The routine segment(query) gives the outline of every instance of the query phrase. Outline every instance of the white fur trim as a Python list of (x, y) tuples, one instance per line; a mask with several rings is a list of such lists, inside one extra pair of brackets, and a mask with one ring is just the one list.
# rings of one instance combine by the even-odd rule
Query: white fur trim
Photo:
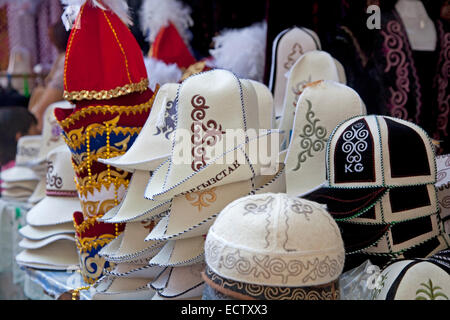
[(149, 79), (149, 88), (154, 91), (158, 83), (161, 86), (167, 83), (177, 83), (181, 78), (183, 74), (176, 64), (166, 64), (162, 61), (153, 58), (149, 58), (145, 57), (144, 60), (148, 75)]
[(267, 25), (264, 21), (245, 28), (239, 29), (228, 29), (224, 30), (217, 36), (213, 38), (216, 47), (209, 52), (213, 58), (212, 64), (216, 67), (229, 70), (236, 74), (239, 78), (245, 78), (262, 81), (263, 79), (265, 59), (266, 39)]
[(143, 33), (148, 35), (147, 40), (153, 42), (160, 29), (169, 25), (169, 21), (172, 22), (182, 37), (186, 44), (188, 44), (192, 37), (191, 33), (188, 29), (193, 25), (193, 21), (190, 15), (191, 13), (191, 8), (179, 1), (175, 0), (144, 0), (141, 8), (140, 17), (140, 21)]

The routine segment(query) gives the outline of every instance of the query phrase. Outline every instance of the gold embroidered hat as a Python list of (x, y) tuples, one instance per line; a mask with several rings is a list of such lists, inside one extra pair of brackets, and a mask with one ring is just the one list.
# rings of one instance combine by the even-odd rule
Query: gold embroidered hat
[(42, 200), (29, 211), (28, 211), (26, 220), (29, 225), (34, 226), (45, 226), (71, 222), (72, 218), (73, 212), (81, 210), (81, 208), (74, 179), (74, 173), (72, 165), (71, 154), (67, 146), (61, 145), (50, 152), (47, 159), (46, 193), (46, 197)]
[[(320, 299), (339, 299), (338, 278), (343, 269), (345, 253), (340, 231), (333, 219), (321, 205), (299, 198), (292, 198), (284, 194), (265, 193), (241, 198), (231, 203), (221, 212), (208, 233), (205, 245), (205, 259), (208, 266), (204, 278), (207, 284), (218, 290), (226, 289), (225, 294), (234, 294), (236, 298), (268, 299), (266, 289), (271, 292), (273, 298), (283, 298), (282, 288), (289, 288), (289, 295), (283, 297), (290, 299), (300, 299), (307, 298), (309, 292), (315, 288), (312, 295)], [(235, 283), (232, 285), (223, 285), (226, 283)], [(252, 287), (258, 288), (252, 293)]]
[[(228, 71), (219, 69), (194, 75), (183, 81), (179, 89), (176, 100), (177, 109), (175, 133), (172, 140), (172, 150), (170, 158), (154, 171), (145, 192), (145, 197), (152, 200), (168, 200), (180, 194), (245, 180), (260, 175), (265, 165), (272, 170), (273, 162), (268, 159), (267, 164), (259, 155), (264, 151), (266, 155), (278, 155), (278, 150), (271, 150), (271, 140), (279, 139), (271, 130), (259, 130), (258, 103), (257, 96), (254, 88), (249, 81), (241, 82), (235, 75)], [(251, 145), (254, 152), (250, 153)]]
[(291, 138), (286, 159), (287, 185), (286, 192), (293, 196), (301, 196), (308, 193), (326, 183), (326, 164), (325, 159), (327, 140), (337, 125), (351, 117), (366, 114), (365, 106), (357, 92), (349, 87), (334, 81), (318, 81), (307, 85), (299, 98), (296, 108)]

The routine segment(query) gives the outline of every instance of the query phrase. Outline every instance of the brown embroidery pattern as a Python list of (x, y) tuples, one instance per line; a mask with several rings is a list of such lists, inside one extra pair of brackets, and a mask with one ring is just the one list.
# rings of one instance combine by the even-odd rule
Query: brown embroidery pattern
[[(333, 259), (326, 255), (323, 259), (316, 258), (303, 261), (294, 259), (287, 261), (279, 257), (272, 258), (268, 255), (254, 255), (250, 258), (243, 257), (238, 248), (234, 251), (226, 254), (220, 258), (217, 265), (218, 269), (224, 268), (232, 270), (242, 275), (251, 277), (257, 279), (264, 279), (279, 278), (284, 285), (289, 281), (289, 278), (298, 278), (303, 283), (307, 283), (322, 278), (335, 278), (338, 276), (344, 261), (344, 257), (340, 255)], [(207, 259), (209, 265), (213, 266), (213, 260)]]
[(47, 172), (46, 181), (47, 187), (51, 187), (59, 189), (61, 189), (63, 184), (63, 180), (62, 179), (56, 172), (54, 174), (54, 166), (52, 161), (47, 161)]
[(285, 69), (289, 70), (291, 68), (301, 55), (303, 55), (304, 51), (302, 47), (299, 43), (294, 43), (294, 45), (292, 47), (291, 53), (288, 55), (287, 60), (284, 64)]
[(186, 200), (188, 200), (192, 206), (196, 206), (197, 207), (199, 212), (201, 211), (203, 207), (209, 207), (210, 204), (215, 202), (217, 198), (215, 191), (216, 191), (216, 187), (213, 187), (213, 188), (202, 191), (198, 191), (186, 194), (185, 196)]
[(152, 220), (148, 221), (141, 221), (141, 225), (142, 224), (144, 228), (149, 230), (149, 234), (152, 231), (156, 224), (155, 220)]
[(337, 300), (340, 298), (339, 285), (338, 280), (321, 286), (305, 287), (290, 287), (268, 286), (259, 285), (255, 284), (251, 284), (235, 281), (221, 277), (213, 272), (208, 266), (205, 270), (206, 277), (219, 287), (258, 300)]
[(226, 132), (222, 130), (222, 126), (217, 124), (217, 122), (213, 120), (204, 121), (206, 114), (206, 110), (210, 107), (206, 105), (206, 101), (204, 97), (199, 95), (194, 95), (191, 100), (191, 104), (194, 109), (192, 110), (191, 115), (193, 122), (191, 126), (191, 142), (193, 145), (191, 152), (193, 159), (191, 166), (192, 170), (196, 172), (206, 165), (206, 161), (210, 159), (206, 155), (205, 143), (209, 147), (214, 146), (221, 138), (221, 136)]

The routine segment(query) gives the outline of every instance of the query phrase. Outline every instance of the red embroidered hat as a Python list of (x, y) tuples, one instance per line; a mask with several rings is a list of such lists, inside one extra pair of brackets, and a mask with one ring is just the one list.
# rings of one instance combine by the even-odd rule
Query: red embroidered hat
[(95, 0), (96, 6), (93, 0), (88, 0), (81, 7), (68, 41), (66, 52), (64, 75), (64, 99), (69, 100), (104, 100), (118, 97), (136, 92), (144, 92), (148, 87), (148, 78), (141, 50), (137, 42), (123, 21), (111, 10), (102, 10), (98, 5), (102, 5), (107, 8), (101, 0)]

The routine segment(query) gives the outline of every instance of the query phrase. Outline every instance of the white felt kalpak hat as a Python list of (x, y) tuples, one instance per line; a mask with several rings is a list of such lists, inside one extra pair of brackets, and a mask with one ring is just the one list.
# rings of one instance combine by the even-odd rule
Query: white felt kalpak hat
[(27, 225), (19, 229), (19, 232), (22, 237), (32, 240), (42, 240), (56, 235), (63, 234), (74, 234), (75, 230), (72, 222), (69, 222), (56, 225), (42, 226), (36, 227), (29, 225)]
[(109, 261), (115, 263), (135, 261), (139, 260), (144, 261), (148, 261), (158, 253), (164, 242), (160, 241), (144, 241), (145, 238), (158, 221), (142, 221), (140, 222), (135, 222), (127, 223), (121, 236), (113, 240), (103, 248), (100, 250), (99, 254)]
[(189, 265), (198, 263), (204, 261), (204, 250), (205, 236), (198, 236), (185, 239), (173, 240), (169, 240), (161, 249), (156, 256), (152, 258), (148, 263), (152, 265), (165, 266), (176, 266), (176, 267)]
[(60, 240), (51, 243), (41, 248), (29, 250), (27, 249), (21, 252), (16, 256), (16, 260), (19, 265), (22, 265), (40, 269), (57, 270), (66, 270), (71, 267), (78, 265), (79, 261), (77, 249), (74, 241), (68, 240)]
[(205, 235), (219, 213), (231, 202), (245, 196), (253, 194), (274, 193), (285, 192), (285, 176), (283, 166), (276, 175), (270, 176), (259, 176), (250, 180), (237, 182), (207, 189), (178, 196), (173, 199), (168, 214), (164, 216), (146, 238), (146, 240), (166, 240), (183, 239)]
[(132, 146), (128, 149), (126, 153), (120, 156), (108, 159), (99, 159), (100, 162), (112, 165), (118, 168), (133, 172), (134, 169), (148, 171), (152, 171), (168, 158), (171, 152), (171, 136), (175, 128), (176, 106), (174, 102), (179, 85), (175, 83), (169, 83), (162, 86), (157, 93), (150, 114), (141, 131)]
[(156, 291), (154, 300), (170, 300), (193, 299), (200, 299), (204, 288), (204, 281), (202, 280), (201, 273), (204, 270), (205, 266), (204, 262), (193, 264), (194, 265), (175, 267), (168, 267), (148, 286)]
[[(281, 193), (277, 194), (269, 193), (258, 195), (248, 196), (232, 202), (222, 211), (209, 231), (205, 242), (205, 259), (208, 266), (214, 273), (224, 278), (246, 283), (265, 286), (304, 287), (324, 285), (336, 281), (342, 272), (344, 264), (345, 255), (344, 246), (338, 226), (325, 209), (317, 203), (298, 198), (293, 198)], [(261, 265), (271, 266), (275, 264), (279, 267), (261, 269)], [(312, 270), (308, 266), (316, 266)]]
[(46, 197), (42, 200), (29, 211), (26, 219), (27, 223), (33, 226), (43, 226), (60, 224), (72, 221), (72, 216), (75, 211), (81, 211), (80, 201), (79, 201), (74, 180), (74, 171), (72, 165), (71, 155), (70, 151), (66, 145), (61, 145), (51, 151), (47, 158), (48, 166), (46, 182)]
[(33, 136), (24, 136), (19, 139), (17, 143), (17, 150), (15, 160), (15, 166), (1, 172), (1, 180), (7, 182), (32, 181), (37, 181), (41, 179), (32, 169), (30, 165), (33, 161), (38, 155), (42, 140), (42, 136), (38, 135)]
[(45, 161), (50, 151), (54, 149), (59, 146), (65, 144), (61, 134), (62, 130), (56, 120), (54, 113), (55, 108), (69, 109), (74, 107), (67, 101), (62, 100), (58, 102), (53, 103), (47, 107), (45, 111), (43, 116), (42, 135), (42, 140), (39, 152), (37, 156), (33, 161), (34, 165)]
[(113, 269), (109, 271), (107, 269), (106, 273), (116, 277), (127, 278), (137, 278), (154, 279), (164, 270), (163, 266), (154, 265), (150, 264), (126, 263), (117, 263)]
[(431, 261), (423, 260), (402, 260), (393, 263), (388, 266), (382, 271), (377, 280), (377, 284), (378, 288), (374, 289), (372, 297), (376, 300), (450, 300), (450, 280), (449, 271), (445, 269), (440, 265)]
[(249, 81), (253, 86), (256, 92), (258, 103), (258, 107), (259, 127), (262, 129), (270, 129), (274, 128), (274, 109), (273, 98), (272, 94), (267, 86), (260, 82), (253, 80), (249, 79), (247, 80), (241, 79), (241, 82)]
[[(145, 197), (154, 200), (167, 200), (172, 198), (176, 195), (197, 190), (203, 186), (210, 187), (246, 180), (261, 174), (263, 167), (259, 158), (249, 163), (249, 152), (250, 144), (261, 145), (261, 140), (265, 140), (266, 146), (271, 146), (268, 141), (274, 132), (269, 131), (259, 132), (258, 101), (253, 87), (241, 84), (240, 80), (232, 73), (225, 70), (217, 69), (197, 74), (186, 79), (181, 85), (176, 99), (177, 107), (177, 120), (171, 156), (168, 160), (155, 170), (146, 189)], [(221, 142), (231, 136), (235, 137), (235, 129), (245, 133), (243, 141), (235, 141), (231, 146)], [(179, 156), (180, 148), (183, 149), (183, 160)], [(247, 129), (257, 129), (251, 133)], [(222, 145), (224, 148), (218, 151)]]
[(27, 180), (23, 181), (18, 181), (10, 182), (2, 181), (1, 185), (1, 189), (12, 189), (16, 188), (19, 189), (23, 189), (23, 191), (28, 191), (33, 192), (36, 187), (38, 183), (34, 180)]
[(28, 203), (35, 205), (36, 204), (40, 201), (45, 198), (46, 194), (46, 178), (44, 178), (39, 181), (30, 197), (28, 199)]
[(349, 118), (366, 113), (365, 106), (356, 91), (342, 84), (332, 81), (321, 81), (308, 85), (300, 96), (296, 109), (293, 129), (286, 159), (286, 170), (287, 194), (294, 196), (301, 196), (317, 188), (326, 182), (326, 168), (325, 157), (328, 138), (338, 124)]
[(19, 243), (19, 247), (26, 249), (38, 249), (46, 246), (50, 244), (51, 243), (58, 241), (63, 240), (73, 241), (75, 247), (75, 237), (72, 233), (72, 235), (68, 234), (58, 234), (39, 240), (33, 240), (25, 238), (20, 241)]
[(273, 92), (275, 109), (276, 116), (281, 116), (286, 88), (287, 80), (285, 76), (299, 58), (305, 53), (310, 51), (321, 50), (321, 44), (319, 38), (315, 32), (306, 28), (294, 26), (294, 27), (286, 29), (279, 33), (272, 44), (272, 54), (271, 69), (269, 81), (269, 89)]
[(329, 80), (345, 84), (345, 80), (340, 73), (334, 58), (329, 53), (322, 51), (312, 51), (304, 54), (294, 65), (290, 71), (283, 104), (283, 110), (279, 125), (279, 127), (284, 133), (287, 148), (291, 129), (293, 125), (295, 112), (299, 98), (308, 83), (309, 83), (321, 80)]
[(92, 297), (92, 300), (149, 300), (154, 296), (154, 291), (147, 286), (150, 280), (145, 278), (123, 278), (110, 275), (106, 275), (96, 282), (94, 286), (95, 290), (96, 290)]

